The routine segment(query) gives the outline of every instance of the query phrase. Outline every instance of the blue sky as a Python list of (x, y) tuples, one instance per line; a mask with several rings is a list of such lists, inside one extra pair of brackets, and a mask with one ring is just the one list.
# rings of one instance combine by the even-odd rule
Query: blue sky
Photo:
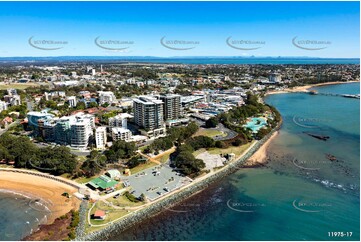
[[(359, 58), (360, 47), (360, 9), (359, 2), (33, 2), (0, 2), (0, 57), (17, 56), (175, 56), (299, 56), (345, 58)], [(64, 41), (64, 44), (47, 44), (41, 40)], [(172, 40), (187, 41), (187, 44), (171, 44)], [(100, 46), (111, 48), (112, 51), (95, 45), (96, 37)], [(239, 49), (231, 47), (225, 43), (230, 36), (229, 43)], [(107, 45), (104, 40), (119, 41)], [(296, 37), (294, 43), (307, 49), (297, 47), (291, 41)], [(306, 40), (318, 41), (317, 43), (301, 42)], [(40, 49), (29, 45), (29, 40)], [(52, 50), (43, 50), (54, 47), (62, 49)], [(165, 46), (178, 48), (183, 50), (176, 50)], [(163, 36), (163, 46), (160, 41)], [(118, 44), (124, 41), (128, 43)]]

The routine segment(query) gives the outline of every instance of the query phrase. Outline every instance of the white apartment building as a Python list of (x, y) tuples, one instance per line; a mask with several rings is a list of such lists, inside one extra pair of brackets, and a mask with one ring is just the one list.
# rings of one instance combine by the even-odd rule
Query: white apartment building
[(101, 105), (106, 103), (111, 104), (116, 102), (116, 98), (113, 92), (109, 91), (98, 91), (99, 98), (99, 102)]
[(8, 95), (12, 96), (13, 95), (17, 95), (17, 90), (12, 88), (11, 88), (7, 89), (7, 91)]
[(131, 140), (132, 136), (131, 130), (120, 127), (115, 127), (113, 128), (112, 129), (112, 135), (113, 141), (122, 140), (126, 141), (127, 142)]
[(271, 73), (269, 76), (269, 81), (272, 82), (278, 83), (280, 82), (282, 78), (280, 77), (282, 76), (276, 73)]
[(109, 126), (114, 127), (122, 127), (126, 129), (127, 129), (127, 120), (133, 118), (133, 116), (127, 113), (122, 113), (110, 118), (109, 119), (108, 124), (109, 122)]
[(95, 135), (96, 147), (98, 149), (105, 149), (106, 144), (107, 140), (107, 138), (106, 127), (97, 127), (95, 131)]
[(4, 101), (0, 101), (0, 112), (4, 111), (2, 110), (7, 110), (7, 107), (9, 105), (5, 102)]
[(10, 104), (12, 106), (22, 105), (21, 104), (21, 100), (20, 95), (6, 95), (5, 97), (4, 95), (4, 100)]
[(77, 101), (76, 96), (70, 96), (68, 97), (67, 98), (67, 102), (68, 102), (70, 107), (76, 107), (77, 103)]
[(92, 123), (92, 119), (91, 119), (85, 116), (87, 115), (80, 115), (76, 116), (76, 122), (72, 124), (71, 125), (71, 145), (73, 148), (80, 149), (86, 149), (89, 143), (90, 138), (93, 136)]

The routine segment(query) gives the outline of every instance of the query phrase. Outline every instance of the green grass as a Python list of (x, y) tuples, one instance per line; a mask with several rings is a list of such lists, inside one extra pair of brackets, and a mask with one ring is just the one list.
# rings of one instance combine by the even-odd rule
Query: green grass
[(226, 134), (218, 130), (212, 129), (201, 129), (193, 136), (202, 136), (200, 135), (205, 136), (211, 137), (220, 136), (225, 137), (226, 135)]
[[(112, 207), (107, 205), (100, 201), (98, 201), (96, 205), (92, 208), (90, 214), (94, 214), (96, 210), (102, 210), (106, 212), (106, 218), (103, 220), (95, 220), (91, 219), (91, 224), (96, 225), (102, 225), (108, 223), (125, 215), (129, 213), (127, 210), (119, 209), (112, 208)], [(105, 227), (88, 227), (87, 225), (86, 231), (88, 232), (92, 232)]]
[(236, 147), (232, 146), (229, 147), (224, 149), (216, 148), (212, 148), (207, 151), (211, 154), (223, 154), (234, 153), (236, 156), (237, 157), (243, 153), (246, 149), (250, 147), (250, 145), (255, 141), (248, 143), (247, 144)]
[(122, 195), (115, 199), (112, 197), (107, 199), (108, 202), (112, 202), (113, 204), (113, 205), (121, 207), (135, 207), (140, 206), (146, 203), (142, 202), (133, 202), (129, 200), (126, 196)]
[(14, 84), (7, 85), (1, 84), (0, 86), (0, 90), (5, 90), (11, 88), (16, 89), (20, 89), (22, 90), (32, 86), (39, 86), (38, 84), (32, 83), (12, 83)]
[(94, 176), (89, 178), (85, 177), (80, 177), (73, 180), (77, 182), (77, 183), (84, 184), (96, 178), (97, 177), (99, 176)]

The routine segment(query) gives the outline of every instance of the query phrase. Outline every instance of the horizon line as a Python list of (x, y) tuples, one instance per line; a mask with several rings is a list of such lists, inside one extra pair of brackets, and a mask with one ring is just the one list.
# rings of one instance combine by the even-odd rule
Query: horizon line
[(313, 59), (360, 59), (360, 57), (324, 57), (302, 56), (253, 56), (255, 55), (247, 56), (238, 56), (234, 55), (228, 56), (211, 56), (213, 55), (207, 56), (151, 56), (147, 55), (141, 56), (130, 56), (132, 55), (126, 56), (118, 56), (96, 55), (60, 55), (58, 56), (0, 56), (0, 59), (23, 58), (77, 58), (81, 57), (92, 58), (92, 57), (97, 58), (119, 58), (117, 59), (126, 58), (163, 58), (167, 59), (186, 58), (238, 58), (242, 59), (261, 58), (289, 58), (298, 59), (302, 58)]

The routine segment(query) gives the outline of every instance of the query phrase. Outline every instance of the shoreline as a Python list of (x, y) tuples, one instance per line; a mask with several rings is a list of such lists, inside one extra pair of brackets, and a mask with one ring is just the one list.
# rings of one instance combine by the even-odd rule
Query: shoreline
[[(0, 170), (0, 193), (11, 193), (25, 197), (30, 200), (29, 206), (31, 207), (30, 203), (36, 203), (43, 208), (32, 208), (50, 213), (47, 216), (47, 221), (43, 224), (52, 224), (55, 220), (57, 218), (67, 213), (73, 209), (77, 210), (81, 202), (74, 196), (72, 194), (78, 191), (74, 188), (60, 182), (55, 181), (45, 177), (22, 173), (16, 173)], [(72, 195), (69, 199), (61, 195), (65, 192), (67, 192)]]
[(250, 157), (242, 167), (243, 168), (255, 168), (260, 166), (264, 166), (267, 162), (267, 157), (268, 149), (273, 140), (278, 136), (280, 131), (278, 130), (271, 135), (271, 136), (254, 154)]
[[(270, 138), (264, 144), (264, 145), (259, 148), (247, 161), (244, 165), (244, 168), (255, 168), (260, 166), (264, 166), (267, 162), (267, 153), (269, 147), (271, 143), (276, 137), (279, 133), (281, 131), (277, 130), (279, 131), (274, 132)], [(346, 82), (336, 81), (334, 82), (328, 82), (302, 86), (297, 86), (293, 88), (288, 88), (283, 90), (277, 91), (271, 91), (266, 93), (265, 96), (270, 95), (289, 93), (303, 92), (307, 92), (312, 88), (321, 86), (336, 85), (343, 84), (356, 83), (360, 81), (350, 81)]]
[[(77, 238), (75, 240), (107, 240), (113, 233), (118, 233), (138, 223), (163, 211), (165, 208), (173, 206), (185, 199), (198, 193), (205, 189), (211, 184), (242, 168), (242, 165), (259, 149), (278, 131), (281, 125), (282, 120), (271, 132), (262, 139), (254, 143), (243, 152), (241, 156), (231, 163), (214, 172), (209, 173), (198, 180), (185, 186), (178, 190), (173, 191), (160, 199), (149, 204), (141, 209), (137, 210), (110, 222), (102, 228), (98, 230)], [(89, 213), (87, 219), (89, 222)]]
[(319, 87), (319, 86), (336, 85), (343, 84), (356, 83), (360, 83), (360, 81), (351, 81), (343, 82), (339, 81), (335, 81), (333, 82), (329, 82), (313, 84), (301, 86), (297, 86), (292, 88), (287, 88), (283, 90), (274, 91), (270, 91), (266, 92), (264, 96), (272, 95), (277, 94), (291, 93), (302, 92), (308, 92), (310, 88)]

